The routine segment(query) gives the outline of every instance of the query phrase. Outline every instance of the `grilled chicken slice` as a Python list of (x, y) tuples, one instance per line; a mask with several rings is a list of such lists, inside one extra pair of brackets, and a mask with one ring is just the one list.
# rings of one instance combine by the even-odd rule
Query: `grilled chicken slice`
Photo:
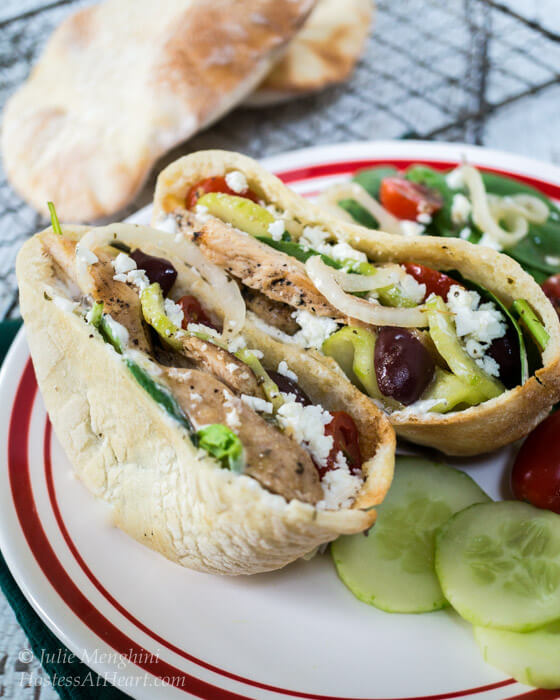
[(175, 217), (181, 230), (197, 244), (208, 259), (224, 269), (246, 286), (261, 292), (272, 300), (284, 303), (296, 309), (304, 309), (320, 316), (328, 316), (342, 323), (349, 323), (348, 319), (332, 306), (316, 288), (308, 277), (304, 264), (293, 258), (262, 243), (249, 235), (241, 233), (217, 219), (210, 219), (202, 225), (193, 227), (193, 217), (186, 214)]
[(250, 288), (242, 286), (242, 293), (247, 308), (268, 324), (276, 328), (289, 335), (294, 335), (299, 329), (298, 325), (291, 315), (294, 311), (291, 307), (284, 303), (272, 300), (260, 292)]
[(254, 477), (265, 489), (282, 496), (287, 500), (298, 499), (307, 503), (315, 504), (324, 498), (318, 472), (310, 456), (300, 445), (268, 423), (214, 377), (198, 370), (170, 368), (165, 371), (170, 389), (196, 429), (209, 424), (219, 423), (230, 426), (238, 436), (243, 444), (246, 463), (245, 474)]
[(152, 345), (145, 325), (143, 321), (139, 296), (137, 290), (127, 284), (113, 279), (115, 272), (108, 255), (100, 251), (96, 251), (99, 262), (90, 265), (86, 288), (81, 285), (76, 272), (75, 242), (53, 233), (43, 235), (43, 243), (47, 251), (53, 260), (74, 283), (80, 287), (82, 293), (91, 295), (96, 302), (104, 302), (103, 312), (108, 314), (117, 322), (128, 330), (130, 343), (134, 348), (152, 356)]
[(245, 394), (256, 397), (265, 398), (254, 372), (233, 354), (211, 343), (193, 336), (182, 338), (182, 353), (195, 367), (214, 375), (236, 394)]

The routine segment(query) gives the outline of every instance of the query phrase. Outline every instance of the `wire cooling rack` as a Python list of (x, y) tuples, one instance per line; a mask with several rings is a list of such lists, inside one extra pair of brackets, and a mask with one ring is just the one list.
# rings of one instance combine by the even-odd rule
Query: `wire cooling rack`
[[(179, 155), (201, 148), (216, 147), (242, 151), (257, 158), (300, 147), (353, 140), (405, 137), (433, 138), (480, 143), (487, 116), (506, 105), (560, 82), (560, 31), (530, 19), (514, 9), (520, 2), (488, 0), (377, 0), (376, 25), (364, 56), (349, 83), (286, 104), (257, 111), (240, 108), (169, 155), (154, 170)], [(13, 5), (28, 11), (0, 12), (0, 108), (25, 78), (54, 27), (70, 12), (91, 2), (66, 0), (41, 4), (40, 0), (27, 0)], [(46, 223), (12, 191), (0, 166), (0, 319), (17, 313), (17, 294), (14, 270), (15, 255), (23, 240)], [(150, 200), (154, 179), (153, 175), (141, 194), (123, 216)], [(527, 0), (526, 4), (555, 3), (559, 0)]]

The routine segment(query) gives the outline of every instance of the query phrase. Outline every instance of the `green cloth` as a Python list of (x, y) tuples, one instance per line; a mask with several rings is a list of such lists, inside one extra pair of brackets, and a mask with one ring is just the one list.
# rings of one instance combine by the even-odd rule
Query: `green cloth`
[[(72, 654), (47, 627), (35, 612), (16, 584), (1, 554), (0, 555), (0, 586), (14, 612), (17, 619), (27, 636), (33, 653), (38, 660), (45, 659), (43, 667), (50, 677), (53, 686), (64, 700), (101, 699), (115, 700), (129, 697), (108, 682), (107, 683), (87, 666), (79, 660), (62, 663), (54, 663), (46, 659), (68, 659)], [(0, 323), (0, 363), (2, 362), (21, 324), (21, 320), (12, 320)], [(72, 686), (68, 680), (72, 679)]]

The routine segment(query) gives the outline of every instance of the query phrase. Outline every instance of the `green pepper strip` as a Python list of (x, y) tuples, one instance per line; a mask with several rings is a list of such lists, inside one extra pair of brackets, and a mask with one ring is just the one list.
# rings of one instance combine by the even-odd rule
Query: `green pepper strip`
[(51, 219), (52, 228), (57, 235), (63, 235), (62, 229), (55, 208), (54, 203), (49, 201), (47, 204)]
[(347, 376), (367, 392), (370, 397), (383, 399), (378, 387), (375, 373), (374, 360), (374, 353), (376, 338), (372, 332), (364, 328), (348, 326), (336, 332), (324, 341), (322, 348), (322, 352), (336, 361)]
[(527, 328), (541, 350), (541, 351), (545, 349), (550, 339), (550, 337), (543, 325), (539, 320), (527, 301), (522, 299), (518, 299), (513, 302), (513, 307), (514, 309), (525, 324)]

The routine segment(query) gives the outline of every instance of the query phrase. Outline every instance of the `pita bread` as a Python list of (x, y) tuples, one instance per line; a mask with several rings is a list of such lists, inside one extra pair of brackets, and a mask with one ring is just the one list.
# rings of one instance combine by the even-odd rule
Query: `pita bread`
[[(388, 416), (398, 435), (417, 443), (434, 447), (448, 454), (465, 456), (478, 454), (499, 448), (527, 435), (550, 411), (553, 405), (560, 400), (560, 322), (556, 312), (538, 284), (511, 258), (484, 246), (476, 246), (460, 239), (424, 236), (410, 237), (393, 235), (356, 226), (331, 217), (295, 193), (253, 160), (243, 155), (222, 151), (204, 151), (178, 159), (159, 174), (155, 195), (153, 221), (157, 229), (159, 219), (169, 213), (184, 211), (185, 196), (192, 185), (211, 175), (222, 175), (233, 170), (244, 173), (251, 188), (261, 198), (304, 226), (318, 226), (333, 234), (333, 238), (349, 243), (366, 254), (370, 260), (382, 262), (415, 262), (444, 271), (457, 269), (465, 278), (482, 285), (494, 293), (508, 306), (517, 298), (526, 299), (541, 319), (550, 339), (542, 355), (543, 366), (522, 385), (505, 391), (497, 397), (465, 410), (445, 414), (433, 413), (413, 414), (406, 410), (396, 411)], [(331, 366), (334, 361), (315, 352), (300, 350), (312, 354), (324, 364)]]
[(62, 219), (87, 221), (109, 215), (124, 207), (135, 196), (157, 158), (227, 112), (253, 90), (306, 19), (316, 0), (109, 0), (79, 11), (61, 24), (55, 32), (28, 80), (7, 103), (3, 123), (2, 146), (5, 170), (15, 189), (37, 210), (46, 214), (46, 200), (53, 200)]
[(374, 11), (373, 0), (318, 0), (315, 10), (311, 14), (304, 27), (292, 42), (288, 50), (260, 85), (257, 90), (246, 99), (244, 104), (251, 107), (261, 107), (284, 101), (305, 93), (313, 92), (348, 79), (358, 60), (362, 56), (371, 27)]
[[(297, 374), (300, 386), (313, 401), (332, 411), (344, 410), (351, 414), (359, 430), (363, 457), (364, 483), (352, 507), (325, 511), (294, 498), (289, 501), (264, 489), (255, 478), (220, 468), (212, 458), (194, 447), (185, 430), (164, 412), (135, 380), (120, 357), (81, 316), (56, 301), (70, 293), (60, 269), (47, 252), (45, 234), (53, 235), (51, 228), (27, 241), (18, 255), (17, 268), (22, 313), (38, 383), (56, 433), (78, 475), (89, 490), (111, 506), (115, 524), (131, 536), (183, 566), (211, 573), (248, 574), (277, 569), (342, 534), (358, 533), (372, 525), (376, 517), (375, 506), (382, 502), (392, 481), (396, 435), (384, 415), (349, 383), (341, 383), (339, 373), (294, 348), (288, 350), (267, 336), (247, 329), (245, 336), (251, 347), (261, 350), (265, 366), (275, 367), (284, 359)], [(216, 307), (216, 299), (199, 284), (196, 293), (202, 304), (222, 318), (225, 307)], [(63, 227), (64, 236), (77, 241), (92, 229), (84, 226)], [(142, 227), (120, 224), (110, 226), (112, 233), (134, 237)], [(189, 286), (180, 269), (177, 284)], [(283, 459), (278, 453), (270, 459)]]

